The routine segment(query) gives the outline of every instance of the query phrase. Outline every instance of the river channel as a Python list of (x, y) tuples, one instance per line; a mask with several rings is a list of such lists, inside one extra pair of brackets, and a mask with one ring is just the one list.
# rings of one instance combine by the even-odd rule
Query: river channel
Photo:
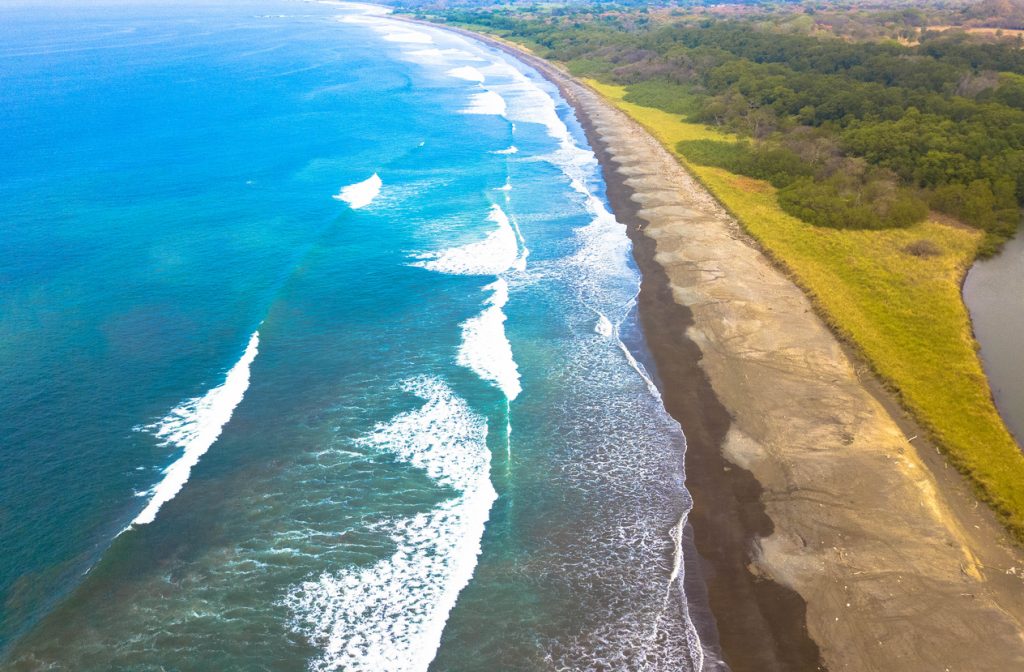
[(1019, 234), (1007, 243), (1001, 253), (995, 257), (977, 262), (968, 273), (963, 290), (963, 296), (972, 320), (975, 335), (981, 346), (980, 355), (993, 392), (995, 402), (1004, 420), (1019, 444), (1024, 443), (1024, 234)]

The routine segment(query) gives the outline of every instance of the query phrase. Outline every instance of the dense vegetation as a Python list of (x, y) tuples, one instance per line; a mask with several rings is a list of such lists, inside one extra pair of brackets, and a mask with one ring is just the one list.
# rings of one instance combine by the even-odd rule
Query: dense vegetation
[(771, 182), (785, 211), (818, 226), (873, 229), (905, 227), (923, 220), (930, 209), (945, 213), (987, 233), (980, 253), (989, 254), (1016, 231), (1024, 198), (1024, 52), (1014, 40), (989, 41), (925, 31), (916, 45), (871, 41), (858, 42), (781, 30), (768, 21), (750, 19), (652, 20), (647, 11), (563, 10), (449, 10), (443, 19), (491, 30), (529, 43), (547, 57), (567, 63), (575, 73), (628, 87), (626, 100), (686, 116), (691, 121), (714, 125), (749, 139), (742, 147), (702, 144), (686, 148), (691, 159)]

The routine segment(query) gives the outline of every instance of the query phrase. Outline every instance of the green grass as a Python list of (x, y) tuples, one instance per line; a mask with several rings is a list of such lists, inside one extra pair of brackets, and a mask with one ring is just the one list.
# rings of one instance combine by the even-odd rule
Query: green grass
[[(775, 188), (767, 182), (733, 174), (721, 168), (698, 165), (679, 152), (680, 143), (699, 141), (738, 142), (738, 138), (681, 119), (679, 115), (630, 102), (626, 88), (589, 81), (590, 85), (649, 130), (714, 194), (775, 260), (809, 293), (826, 322), (857, 350), (960, 469), (974, 481), (982, 498), (991, 504), (1018, 539), (1024, 539), (1024, 457), (999, 416), (979, 360), (969, 318), (960, 293), (961, 279), (975, 258), (984, 234), (936, 217), (906, 228), (881, 230), (841, 230), (812, 226), (784, 212), (778, 205)], [(903, 251), (909, 244), (929, 240), (940, 253), (934, 256), (915, 256)]]
[(611, 71), (612, 65), (606, 61), (593, 59), (575, 59), (569, 61), (565, 64), (571, 74), (577, 77), (593, 78), (597, 78), (608, 75)]
[(657, 108), (687, 117), (694, 115), (700, 110), (700, 101), (687, 87), (664, 80), (648, 80), (626, 86), (624, 100), (638, 105)]

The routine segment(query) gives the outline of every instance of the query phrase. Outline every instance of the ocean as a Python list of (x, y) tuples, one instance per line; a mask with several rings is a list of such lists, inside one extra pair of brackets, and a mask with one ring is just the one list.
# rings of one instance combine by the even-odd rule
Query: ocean
[(40, 5), (22, 2), (0, 5), (0, 648), (0, 667), (15, 670), (698, 670), (703, 656), (683, 590), (682, 534), (691, 502), (684, 485), (682, 428), (664, 411), (635, 313), (639, 281), (625, 229), (608, 210), (599, 166), (571, 110), (551, 84), (507, 55), (462, 36), (396, 20), (369, 6), (280, 0), (99, 2)]

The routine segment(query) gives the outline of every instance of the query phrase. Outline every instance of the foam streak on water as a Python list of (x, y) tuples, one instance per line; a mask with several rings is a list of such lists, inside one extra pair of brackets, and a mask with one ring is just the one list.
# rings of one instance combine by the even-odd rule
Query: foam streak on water
[(183, 454), (163, 471), (164, 477), (150, 492), (151, 498), (141, 513), (134, 519), (129, 527), (151, 523), (155, 518), (161, 506), (175, 497), (188, 480), (192, 469), (218, 438), (249, 386), (250, 367), (258, 352), (259, 331), (252, 334), (242, 358), (228, 371), (224, 382), (202, 396), (191, 399), (172, 409), (164, 419), (147, 427), (163, 444), (183, 448)]
[[(651, 394), (661, 402), (661, 394), (651, 376), (644, 365), (636, 359), (621, 337), (621, 330), (622, 324), (636, 305), (636, 299), (639, 295), (639, 286), (636, 295), (629, 301), (621, 318), (608, 333), (603, 333), (600, 326), (598, 332), (606, 336), (614, 336), (618, 346), (632, 369), (642, 378)], [(606, 316), (601, 313), (600, 318), (610, 329), (611, 325)]]
[(383, 35), (384, 39), (388, 41), (401, 43), (424, 44), (432, 44), (433, 40), (429, 34), (424, 32), (406, 28), (403, 26), (397, 26)]
[[(594, 194), (588, 183), (588, 173), (596, 169), (597, 161), (593, 152), (578, 145), (565, 123), (558, 115), (554, 99), (519, 70), (508, 64), (499, 62), (491, 65), (485, 71), (503, 77), (507, 83), (486, 85), (485, 90), (502, 99), (504, 107), (502, 114), (512, 122), (513, 130), (517, 121), (541, 124), (559, 145), (558, 151), (542, 158), (557, 166), (569, 180), (572, 187), (583, 199), (584, 206), (593, 218), (590, 225), (580, 230), (577, 235), (583, 242), (577, 255), (577, 262), (583, 267), (611, 269), (620, 267), (629, 254), (629, 243), (621, 225), (599, 197)], [(607, 337), (613, 337), (630, 366), (639, 374), (654, 397), (660, 400), (660, 394), (649, 374), (633, 355), (619, 336), (621, 319), (613, 326), (608, 316), (609, 311), (620, 307), (614, 304), (603, 305), (597, 293), (590, 293), (580, 298), (598, 315), (597, 333)], [(623, 309), (623, 319), (635, 305), (635, 295)], [(495, 153), (515, 153), (515, 146)]]
[(404, 388), (424, 400), (421, 408), (395, 416), (390, 422), (379, 425), (361, 442), (423, 471), (439, 485), (455, 490), (455, 496), (427, 512), (393, 522), (388, 527), (396, 552), (370, 566), (327, 573), (296, 587), (285, 600), (293, 615), (292, 628), (322, 649), (321, 655), (309, 663), (310, 671), (343, 670), (354, 672), (413, 672), (427, 669), (436, 653), (447, 618), (459, 594), (472, 577), (490, 508), (497, 497), (489, 478), (490, 461), (486, 420), (472, 411), (441, 379), (427, 377), (406, 381)]
[(494, 204), (487, 219), (496, 224), (497, 228), (488, 233), (484, 240), (434, 254), (418, 255), (426, 258), (411, 265), (438, 272), (463, 275), (497, 275), (497, 280), (482, 289), (491, 293), (482, 312), (462, 323), (462, 340), (458, 350), (457, 363), (470, 369), (482, 379), (493, 384), (502, 391), (508, 401), (514, 400), (521, 392), (520, 377), (504, 327), (506, 316), (502, 309), (507, 304), (509, 296), (508, 284), (500, 275), (512, 269), (523, 270), (525, 266), (528, 251), (522, 243), (522, 236), (501, 207)]

